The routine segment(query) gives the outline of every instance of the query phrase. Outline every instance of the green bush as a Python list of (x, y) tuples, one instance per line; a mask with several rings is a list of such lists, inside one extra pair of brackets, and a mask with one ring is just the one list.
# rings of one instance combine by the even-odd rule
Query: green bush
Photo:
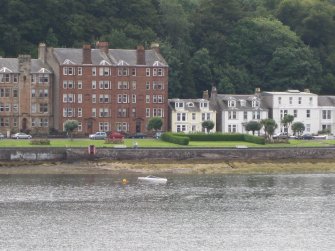
[(175, 134), (167, 132), (161, 135), (161, 140), (172, 143), (182, 145), (188, 145), (189, 143), (189, 137), (184, 134)]
[(248, 134), (244, 134), (244, 141), (257, 144), (265, 144), (265, 138), (261, 137)]
[(50, 140), (48, 139), (32, 139), (30, 142), (31, 145), (50, 145)]

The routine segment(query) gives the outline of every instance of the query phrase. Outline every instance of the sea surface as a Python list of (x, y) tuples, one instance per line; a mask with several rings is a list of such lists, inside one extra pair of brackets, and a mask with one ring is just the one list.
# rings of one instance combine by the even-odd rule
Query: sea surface
[[(139, 183), (135, 175), (0, 175), (0, 250), (187, 250), (335, 250), (335, 174), (243, 175), (187, 175), (167, 174), (168, 182), (164, 185), (158, 185)], [(127, 179), (128, 184), (122, 184), (121, 179)]]

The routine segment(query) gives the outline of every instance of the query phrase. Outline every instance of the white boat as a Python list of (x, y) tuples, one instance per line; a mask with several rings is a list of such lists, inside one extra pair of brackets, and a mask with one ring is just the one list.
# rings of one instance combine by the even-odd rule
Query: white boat
[(158, 177), (150, 175), (149, 176), (143, 177), (138, 177), (138, 181), (148, 182), (153, 183), (165, 184), (167, 181), (167, 179), (165, 178)]

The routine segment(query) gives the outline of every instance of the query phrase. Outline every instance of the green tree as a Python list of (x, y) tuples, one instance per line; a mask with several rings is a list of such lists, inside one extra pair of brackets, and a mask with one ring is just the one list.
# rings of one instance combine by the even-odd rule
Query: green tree
[(215, 125), (213, 121), (209, 120), (204, 121), (202, 123), (202, 127), (205, 128), (207, 133), (208, 133), (213, 129)]
[(303, 123), (301, 122), (296, 122), (292, 124), (291, 128), (295, 136), (296, 135), (298, 137), (300, 137), (304, 131), (305, 129), (305, 127)]
[(74, 130), (75, 130), (78, 128), (78, 124), (79, 124), (77, 120), (67, 120), (66, 122), (65, 120), (64, 126), (65, 130), (70, 137), (72, 141), (73, 138), (73, 134)]
[(264, 128), (266, 138), (269, 140), (272, 140), (272, 135), (273, 135), (275, 130), (278, 126), (276, 122), (273, 119), (269, 118), (268, 119), (264, 119), (260, 122)]
[(285, 114), (281, 120), (281, 124), (282, 124), (284, 128), (288, 128), (292, 123), (294, 120), (294, 116), (289, 114), (286, 114), (286, 116)]
[(261, 130), (262, 126), (262, 124), (260, 122), (256, 121), (249, 121), (245, 126), (246, 131), (252, 131), (253, 135), (255, 134), (255, 131), (257, 131)]
[(153, 130), (157, 130), (161, 129), (161, 128), (163, 124), (162, 118), (160, 117), (154, 117), (150, 119), (148, 123), (147, 129), (150, 130), (155, 129)]

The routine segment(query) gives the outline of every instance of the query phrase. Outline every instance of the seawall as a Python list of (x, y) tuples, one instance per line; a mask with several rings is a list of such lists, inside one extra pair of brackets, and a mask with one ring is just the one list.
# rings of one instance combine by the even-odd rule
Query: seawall
[(134, 160), (155, 159), (178, 160), (197, 159), (220, 160), (270, 160), (293, 159), (335, 159), (335, 147), (315, 148), (200, 148), (157, 148), (153, 149), (149, 148), (140, 148), (136, 149), (128, 148), (96, 148), (94, 154), (89, 154), (88, 148), (63, 148), (35, 147), (33, 148), (0, 148), (0, 161), (62, 161), (93, 160), (105, 159), (116, 160)]

